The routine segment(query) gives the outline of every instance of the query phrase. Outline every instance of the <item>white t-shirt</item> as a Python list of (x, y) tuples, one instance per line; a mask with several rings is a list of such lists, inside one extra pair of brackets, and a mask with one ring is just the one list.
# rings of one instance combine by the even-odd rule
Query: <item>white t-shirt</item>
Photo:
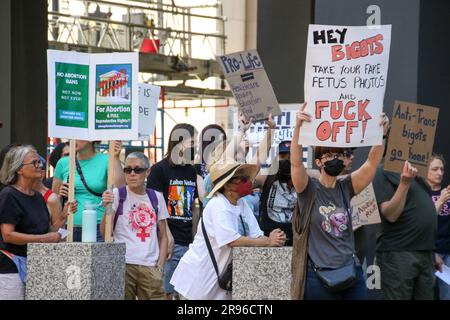
[[(159, 256), (159, 243), (157, 233), (157, 222), (168, 218), (167, 207), (163, 195), (159, 192), (155, 191), (158, 201), (158, 212), (156, 215), (154, 209), (147, 194), (141, 195), (131, 192), (127, 185), (127, 196), (123, 204), (123, 214), (118, 216), (117, 222), (114, 231), (114, 242), (126, 243), (126, 263), (147, 266), (156, 266)], [(119, 204), (119, 191), (115, 187), (113, 191), (114, 195), (113, 210), (116, 211)]]
[[(264, 235), (263, 234), (252, 211), (242, 198), (238, 200), (238, 205), (232, 205), (223, 195), (219, 193), (210, 200), (204, 209), (203, 216), (205, 227), (216, 259), (220, 274), (224, 269), (232, 257), (232, 248), (227, 245), (245, 234), (248, 237), (256, 238)], [(170, 282), (175, 288), (175, 290), (188, 299), (193, 300), (221, 300), (230, 299), (225, 290), (221, 289), (218, 284), (218, 278), (206, 245), (200, 221), (197, 230), (193, 243), (189, 245), (189, 249), (181, 259), (173, 275)]]

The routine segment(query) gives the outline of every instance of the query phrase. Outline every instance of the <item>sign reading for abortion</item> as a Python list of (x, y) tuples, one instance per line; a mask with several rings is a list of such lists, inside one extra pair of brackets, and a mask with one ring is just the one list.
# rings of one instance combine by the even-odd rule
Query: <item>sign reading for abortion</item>
[(420, 176), (426, 177), (427, 173), (427, 167), (432, 153), (439, 112), (438, 108), (405, 102), (395, 101), (392, 116), (392, 122), (384, 165), (385, 170), (396, 172), (402, 172), (404, 161), (408, 160), (413, 166), (417, 168)]
[(235, 99), (239, 106), (242, 113), (248, 118), (253, 117), (255, 121), (267, 119), (270, 114), (277, 116), (282, 114), (272, 87), (263, 66), (261, 59), (256, 50), (250, 50), (221, 56), (217, 58), (223, 70), (225, 77), (228, 82)]
[(93, 54), (52, 50), (47, 50), (48, 64), (48, 95), (49, 99), (48, 116), (49, 137), (90, 140), (130, 140), (138, 138), (138, 53), (123, 53)]
[(379, 145), (382, 143), (382, 128), (379, 124), (382, 111), (387, 78), (391, 32), (391, 25), (383, 25), (376, 29), (370, 29), (365, 26), (357, 27), (343, 26), (309, 25), (304, 87), (307, 106), (306, 110), (312, 117), (312, 122), (304, 123), (300, 131), (300, 141), (302, 145), (348, 147)]

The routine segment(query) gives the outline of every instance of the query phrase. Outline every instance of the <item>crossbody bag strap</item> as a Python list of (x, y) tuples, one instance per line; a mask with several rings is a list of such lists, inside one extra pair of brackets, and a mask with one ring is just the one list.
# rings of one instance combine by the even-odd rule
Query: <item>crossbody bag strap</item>
[(102, 194), (95, 192), (91, 189), (88, 186), (86, 182), (83, 174), (81, 168), (80, 164), (77, 158), (75, 158), (76, 168), (77, 171), (83, 184), (87, 191), (94, 195), (98, 197), (102, 197)]
[(343, 188), (341, 184), (342, 183), (338, 183), (340, 191), (341, 191), (342, 196), (346, 212), (350, 219), (351, 222), (351, 215), (350, 217), (351, 211), (346, 198), (345, 195)]
[[(339, 183), (339, 187), (342, 194), (344, 204), (346, 212), (350, 222), (352, 221), (352, 216), (351, 212), (350, 207), (346, 198), (345, 195), (343, 188), (341, 184), (342, 183)], [(353, 259), (355, 262), (355, 253), (353, 253)], [(351, 224), (352, 226), (352, 223)]]
[(209, 253), (217, 275), (219, 278), (219, 272), (216, 260), (210, 243), (209, 238), (206, 231), (203, 219), (203, 216), (201, 216), (201, 219), (202, 229), (205, 240)]

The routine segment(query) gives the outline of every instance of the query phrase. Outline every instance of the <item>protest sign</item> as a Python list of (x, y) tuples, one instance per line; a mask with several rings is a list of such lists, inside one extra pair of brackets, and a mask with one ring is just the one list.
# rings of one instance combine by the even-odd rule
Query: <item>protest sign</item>
[(48, 128), (50, 137), (90, 140), (127, 140), (138, 139), (138, 53), (121, 53), (93, 54), (52, 50), (48, 50), (48, 95), (49, 99), (48, 114)]
[(433, 107), (399, 101), (395, 101), (392, 116), (392, 122), (384, 165), (384, 169), (388, 171), (398, 172), (402, 172), (404, 161), (407, 160), (418, 169), (419, 175), (425, 177), (427, 176), (427, 168), (429, 160), (432, 154), (435, 134), (438, 119), (439, 109)]
[(154, 133), (155, 122), (161, 87), (157, 86), (143, 83), (139, 83), (139, 140), (148, 140)]
[(382, 111), (387, 78), (390, 44), (391, 25), (384, 25), (377, 28), (341, 26), (309, 25), (304, 87), (307, 106), (306, 110), (311, 116), (313, 120), (309, 123), (304, 123), (300, 132), (300, 142), (306, 145), (319, 146), (352, 147), (378, 145), (382, 143), (382, 129), (379, 124)]
[(364, 225), (379, 223), (381, 222), (381, 220), (372, 183), (362, 191), (358, 194), (352, 198), (351, 202), (352, 212), (352, 222), (353, 230), (355, 230), (361, 226)]
[(240, 108), (240, 111), (248, 118), (252, 117), (257, 121), (267, 119), (269, 114), (275, 116), (282, 114), (272, 87), (263, 66), (261, 59), (256, 50), (249, 50), (221, 56), (217, 58), (222, 68), (226, 79), (228, 82), (234, 97)]

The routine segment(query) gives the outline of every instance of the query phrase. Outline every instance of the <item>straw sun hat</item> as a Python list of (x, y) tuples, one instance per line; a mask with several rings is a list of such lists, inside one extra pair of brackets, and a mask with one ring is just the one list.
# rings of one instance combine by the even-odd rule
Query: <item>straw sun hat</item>
[(213, 164), (210, 168), (210, 173), (211, 181), (213, 188), (206, 198), (210, 198), (219, 190), (231, 179), (235, 176), (248, 176), (252, 180), (254, 179), (258, 171), (258, 166), (254, 164), (245, 164), (239, 163), (233, 160), (230, 160)]

